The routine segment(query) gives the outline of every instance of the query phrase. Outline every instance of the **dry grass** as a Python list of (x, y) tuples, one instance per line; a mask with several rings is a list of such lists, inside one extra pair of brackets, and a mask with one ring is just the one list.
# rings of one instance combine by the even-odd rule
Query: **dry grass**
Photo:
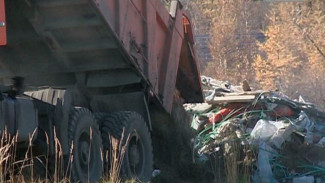
[(11, 182), (15, 181), (14, 180), (13, 178), (14, 168), (14, 161), (16, 154), (16, 149), (17, 139), (16, 137), (12, 137), (9, 133), (8, 134), (6, 129), (1, 135), (0, 144), (0, 182), (6, 182), (8, 175)]
[(114, 137), (110, 135), (109, 134), (110, 140), (110, 152), (106, 152), (111, 154), (110, 155), (105, 157), (110, 157), (110, 166), (109, 177), (109, 181), (114, 183), (118, 183), (122, 182), (121, 177), (120, 175), (124, 157), (126, 151), (127, 145), (130, 139), (130, 136), (127, 137), (126, 142), (127, 143), (123, 144), (124, 136), (124, 129), (122, 135), (121, 139), (112, 138)]
[(239, 162), (240, 148), (240, 144), (237, 143), (239, 142), (233, 141), (231, 142), (225, 143), (225, 157), (224, 159), (225, 163), (225, 167), (226, 179), (227, 183), (233, 183), (238, 182), (239, 176), (239, 166), (238, 160)]
[[(1, 134), (0, 145), (0, 182), (12, 183), (19, 182), (26, 183), (24, 182), (45, 183), (49, 182), (62, 183), (69, 183), (71, 174), (70, 169), (73, 158), (73, 143), (71, 149), (68, 164), (68, 168), (64, 169), (64, 161), (62, 148), (58, 138), (54, 135), (55, 156), (51, 158), (55, 160), (50, 166), (50, 156), (48, 151), (43, 156), (35, 156), (33, 150), (33, 138), (37, 130), (30, 136), (27, 149), (23, 157), (17, 157), (18, 135), (12, 136), (6, 130)], [(120, 140), (110, 136), (111, 147), (110, 150), (106, 153), (110, 159), (110, 166), (108, 175), (103, 175), (101, 182), (106, 183), (117, 183), (122, 182), (120, 175), (124, 156), (127, 147), (123, 143), (124, 134)], [(49, 139), (46, 135), (46, 140), (47, 148), (49, 148)], [(132, 179), (124, 181), (131, 183), (138, 182)], [(44, 170), (44, 175), (40, 176), (40, 168)], [(129, 136), (126, 141), (129, 142)]]

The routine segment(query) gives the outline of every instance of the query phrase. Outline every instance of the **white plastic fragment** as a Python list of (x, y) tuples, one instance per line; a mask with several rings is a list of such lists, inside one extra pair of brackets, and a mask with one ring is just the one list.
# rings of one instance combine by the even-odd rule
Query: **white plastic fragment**
[(316, 179), (315, 183), (322, 183), (322, 178), (316, 178)]
[(321, 140), (316, 144), (321, 147), (325, 147), (325, 137), (321, 138)]
[(306, 103), (305, 99), (300, 95), (299, 96), (299, 100), (297, 100), (301, 103)]
[(253, 140), (259, 141), (263, 141), (265, 142), (269, 140), (277, 130), (276, 126), (271, 123), (270, 121), (265, 120), (261, 119), (263, 120), (259, 120), (256, 124), (250, 135)]
[[(283, 143), (284, 142), (289, 139), (291, 134), (292, 134), (295, 129), (295, 127), (291, 124), (289, 122), (288, 126), (282, 128), (278, 128), (275, 134), (271, 137), (270, 141), (273, 145), (279, 149), (280, 149), (280, 148)], [(285, 124), (282, 120), (281, 123)], [(277, 122), (275, 123), (279, 123), (281, 122)]]
[(310, 121), (310, 120), (304, 111), (301, 111), (298, 118), (294, 123), (295, 127), (296, 125), (297, 130), (301, 131), (305, 129), (308, 131), (311, 131), (314, 127), (314, 125), (312, 121)]
[(321, 161), (317, 163), (317, 166), (324, 168), (325, 166), (325, 161)]
[(309, 118), (304, 111), (301, 111), (298, 118), (293, 124), (297, 129), (297, 130), (301, 131), (306, 130), (305, 143), (312, 143), (313, 141), (313, 131), (315, 126), (314, 124)]
[(155, 169), (154, 171), (153, 169), (152, 176), (154, 178), (161, 174), (161, 170), (157, 169)]
[(212, 105), (207, 103), (198, 103), (196, 104), (184, 104), (185, 109), (189, 111), (192, 111), (196, 113), (205, 113), (210, 110), (212, 109)]
[(259, 120), (256, 124), (254, 128), (251, 133), (252, 142), (255, 143), (262, 142), (260, 141), (266, 142), (270, 145), (274, 145), (275, 147), (280, 148), (283, 143), (284, 142), (289, 139), (290, 136), (295, 129), (295, 125), (294, 127), (291, 123), (286, 123), (286, 121), (275, 121)]
[(293, 179), (293, 183), (314, 183), (314, 177), (312, 176), (304, 176), (302, 177), (298, 177)]
[(274, 157), (274, 150), (269, 146), (265, 143), (264, 142), (260, 144), (259, 149), (257, 165), (258, 169), (257, 168), (258, 174), (258, 178), (254, 180), (260, 183), (276, 183), (279, 181), (276, 181), (273, 175), (272, 169), (270, 164), (269, 161), (271, 159)]

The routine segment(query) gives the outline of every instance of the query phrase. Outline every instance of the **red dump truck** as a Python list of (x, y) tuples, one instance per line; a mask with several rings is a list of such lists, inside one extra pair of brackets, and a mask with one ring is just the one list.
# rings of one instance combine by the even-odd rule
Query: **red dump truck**
[(127, 177), (136, 177), (145, 181), (150, 179), (153, 167), (152, 143), (151, 138), (152, 123), (156, 121), (150, 114), (153, 107), (163, 113), (171, 113), (175, 92), (186, 102), (201, 102), (203, 99), (198, 68), (195, 58), (193, 35), (191, 24), (181, 4), (175, 0), (170, 1), (169, 7), (157, 0), (0, 0), (0, 80), (1, 86), (0, 131), (6, 130), (12, 135), (16, 135), (21, 150), (32, 139), (35, 155), (48, 153), (53, 156), (56, 152), (54, 146), (55, 138), (59, 139), (64, 157), (65, 165), (71, 171), (71, 180), (75, 182), (95, 182), (101, 178), (104, 169), (102, 161), (107, 164), (109, 160), (101, 159), (101, 153), (110, 149), (109, 135), (115, 138), (120, 138), (123, 130), (129, 138), (123, 142), (127, 146), (123, 162), (122, 173)]

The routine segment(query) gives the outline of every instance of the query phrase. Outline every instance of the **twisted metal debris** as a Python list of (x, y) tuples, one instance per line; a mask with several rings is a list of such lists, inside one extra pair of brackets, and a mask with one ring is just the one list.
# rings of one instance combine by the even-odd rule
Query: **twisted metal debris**
[[(296, 182), (316, 180), (317, 181), (325, 181), (325, 154), (325, 150), (324, 146), (325, 138), (325, 114), (316, 108), (314, 104), (304, 101), (302, 97), (298, 100), (293, 100), (283, 94), (271, 91), (250, 91), (251, 89), (246, 81), (242, 86), (233, 86), (228, 82), (218, 81), (210, 77), (202, 76), (202, 82), (205, 95), (206, 103), (200, 104), (184, 104), (185, 109), (193, 115), (192, 128), (197, 131), (195, 147), (197, 151), (198, 160), (206, 160), (219, 154), (224, 160), (223, 167), (217, 167), (224, 170), (227, 175), (227, 170), (240, 171), (241, 168), (249, 166), (251, 170), (246, 181), (251, 182)], [(228, 164), (232, 161), (225, 161), (234, 155), (234, 149), (237, 149), (238, 155), (235, 157), (237, 170)], [(231, 176), (226, 176), (226, 179), (232, 179)], [(233, 174), (234, 175), (239, 175), (237, 172)]]

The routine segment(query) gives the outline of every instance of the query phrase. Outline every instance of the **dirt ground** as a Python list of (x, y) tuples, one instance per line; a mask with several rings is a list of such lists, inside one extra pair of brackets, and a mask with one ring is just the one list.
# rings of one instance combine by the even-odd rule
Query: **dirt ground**
[(159, 119), (153, 122), (153, 143), (155, 159), (154, 169), (159, 169), (162, 173), (153, 180), (154, 183), (158, 183), (175, 182), (179, 183), (202, 182), (213, 182), (213, 174), (209, 170), (206, 165), (194, 163), (193, 143), (194, 133), (190, 127), (190, 118), (179, 101), (175, 101), (171, 116), (156, 112), (152, 112), (153, 119)]

